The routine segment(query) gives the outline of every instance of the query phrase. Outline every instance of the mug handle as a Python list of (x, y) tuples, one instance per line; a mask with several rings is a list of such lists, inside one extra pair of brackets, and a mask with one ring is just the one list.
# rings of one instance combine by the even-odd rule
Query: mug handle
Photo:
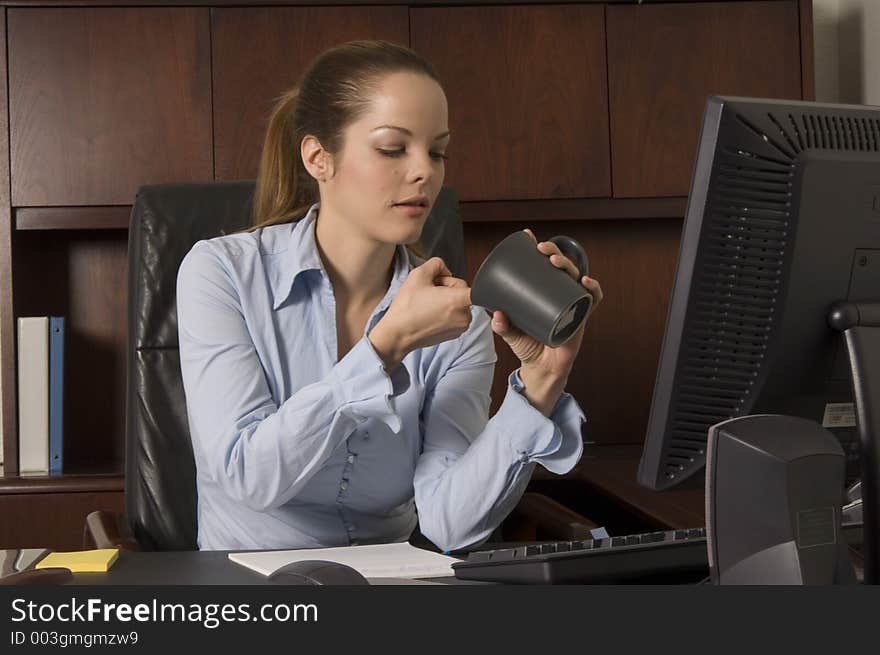
[(564, 256), (568, 257), (577, 266), (579, 273), (579, 277), (578, 282), (580, 282), (580, 278), (584, 276), (589, 276), (589, 262), (586, 252), (578, 241), (571, 237), (563, 235), (558, 235), (548, 240), (557, 245)]

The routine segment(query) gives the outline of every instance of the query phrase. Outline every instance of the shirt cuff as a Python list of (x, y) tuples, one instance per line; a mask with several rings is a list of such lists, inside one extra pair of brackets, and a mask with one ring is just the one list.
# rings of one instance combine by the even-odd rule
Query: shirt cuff
[(385, 371), (383, 363), (368, 338), (364, 336), (331, 370), (332, 390), (341, 412), (361, 422), (369, 418), (374, 418), (382, 421), (396, 434), (401, 431), (402, 423), (394, 402), (396, 397), (407, 391), (410, 385), (410, 376), (404, 364), (400, 363), (390, 374)]
[(571, 470), (581, 457), (583, 450), (581, 427), (585, 417), (578, 403), (570, 394), (563, 392), (552, 410), (549, 418), (542, 415), (528, 400), (522, 392), (524, 387), (517, 368), (509, 377), (508, 391), (501, 408), (509, 407), (508, 411), (511, 416), (511, 427), (505, 431), (512, 436), (511, 442), (520, 460), (524, 462), (537, 462), (553, 473), (564, 474)]

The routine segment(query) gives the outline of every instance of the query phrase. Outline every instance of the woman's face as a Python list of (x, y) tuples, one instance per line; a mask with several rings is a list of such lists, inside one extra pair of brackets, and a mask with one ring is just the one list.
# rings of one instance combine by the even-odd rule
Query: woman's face
[(406, 72), (387, 75), (380, 83), (367, 112), (345, 128), (342, 151), (333, 156), (334, 173), (324, 184), (321, 193), (322, 209), (327, 203), (335, 214), (352, 223), (352, 227), (368, 237), (386, 243), (411, 243), (417, 240), (443, 183), (445, 172), (445, 152), (449, 139), (447, 102), (442, 87), (426, 75)]

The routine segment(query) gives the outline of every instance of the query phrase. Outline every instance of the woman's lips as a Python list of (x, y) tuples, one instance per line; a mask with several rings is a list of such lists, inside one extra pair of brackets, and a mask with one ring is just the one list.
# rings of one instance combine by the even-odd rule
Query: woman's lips
[(404, 214), (412, 217), (419, 216), (423, 214), (427, 211), (427, 207), (420, 205), (416, 205), (396, 204), (393, 208)]

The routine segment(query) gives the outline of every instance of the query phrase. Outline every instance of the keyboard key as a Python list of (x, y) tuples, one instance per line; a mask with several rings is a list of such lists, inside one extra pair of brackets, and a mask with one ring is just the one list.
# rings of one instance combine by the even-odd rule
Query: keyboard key
[(641, 543), (641, 535), (631, 535), (626, 537), (626, 545), (635, 545)]
[(688, 538), (695, 538), (704, 537), (705, 535), (703, 530), (701, 529), (689, 529), (688, 532)]
[(491, 561), (508, 561), (514, 559), (515, 549), (501, 549), (493, 551)]
[(590, 549), (594, 548), (593, 547), (593, 540), (581, 540), (577, 541), (571, 541), (571, 551)]
[(665, 532), (653, 532), (641, 536), (641, 543), (653, 543), (663, 541), (665, 537)]
[(674, 539), (676, 540), (680, 540), (687, 539), (688, 535), (688, 531), (686, 530), (676, 530), (674, 533)]
[(567, 552), (571, 550), (571, 546), (569, 542), (560, 542), (558, 543), (557, 544), (557, 552)]
[(526, 547), (526, 556), (536, 555), (541, 554), (541, 547), (537, 545), (530, 545)]
[(550, 543), (541, 545), (541, 554), (556, 553), (556, 543)]
[(611, 547), (625, 546), (626, 542), (626, 537), (611, 537)]
[(593, 548), (596, 549), (606, 548), (610, 547), (611, 542), (611, 538), (604, 538), (602, 539), (594, 539), (593, 544)]
[(468, 554), (467, 561), (472, 562), (486, 562), (490, 560), (492, 555), (492, 551), (480, 551), (478, 552), (472, 552)]

